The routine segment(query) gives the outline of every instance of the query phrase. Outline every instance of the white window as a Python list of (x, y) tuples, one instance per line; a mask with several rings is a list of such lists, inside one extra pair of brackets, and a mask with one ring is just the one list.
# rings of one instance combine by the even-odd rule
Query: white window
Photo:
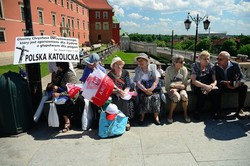
[(21, 4), (20, 7), (21, 21), (25, 21), (24, 8), (23, 4)]
[(80, 28), (80, 26), (79, 19), (77, 19), (77, 26), (79, 30)]
[(0, 42), (5, 42), (6, 41), (5, 38), (5, 28), (0, 28)]
[(0, 18), (4, 18), (3, 11), (2, 0), (0, 0)]
[(85, 21), (83, 21), (83, 30), (85, 30)]
[(55, 26), (56, 26), (56, 13), (52, 12), (52, 25)]
[(69, 9), (69, 1), (67, 1), (67, 9)]
[(103, 12), (103, 19), (108, 19), (108, 12)]
[(44, 23), (43, 18), (43, 10), (42, 9), (38, 9), (38, 14), (39, 20), (39, 24), (43, 24)]
[(100, 11), (96, 11), (95, 14), (96, 18), (95, 16), (96, 19), (100, 19)]
[(64, 0), (61, 0), (61, 5), (63, 8), (64, 4)]
[(103, 30), (109, 30), (109, 23), (108, 22), (104, 22), (103, 25)]
[(65, 16), (62, 15), (62, 25), (60, 26), (65, 27)]
[(59, 1), (55, 0), (55, 4), (58, 4), (58, 2)]
[(68, 18), (68, 22), (67, 27), (71, 28), (69, 27), (71, 27), (70, 24), (71, 26), (70, 19), (71, 18)]
[(78, 5), (76, 5), (76, 10), (78, 14)]
[(101, 23), (100, 22), (96, 22), (95, 25), (95, 30), (101, 30)]
[(72, 28), (74, 28), (74, 20), (73, 17), (71, 22), (72, 22), (71, 26), (72, 24)]
[(78, 39), (80, 39), (80, 32), (78, 32)]
[(82, 15), (84, 15), (84, 7), (82, 7)]
[(40, 35), (43, 36), (44, 34), (44, 30), (40, 30)]
[(73, 12), (73, 3), (71, 3), (71, 9)]

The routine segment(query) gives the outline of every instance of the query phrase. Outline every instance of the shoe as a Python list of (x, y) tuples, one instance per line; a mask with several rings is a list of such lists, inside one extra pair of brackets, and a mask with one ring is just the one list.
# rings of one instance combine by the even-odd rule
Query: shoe
[(71, 126), (71, 124), (69, 123), (65, 123), (64, 129), (61, 131), (64, 133), (68, 132), (70, 130)]
[(213, 119), (217, 120), (222, 119), (224, 119), (226, 116), (224, 114), (220, 113), (216, 113), (213, 115)]
[(244, 113), (243, 109), (240, 109), (239, 114), (244, 114)]
[(200, 114), (197, 112), (195, 112), (194, 115), (193, 115), (195, 120), (200, 120)]
[(126, 131), (129, 131), (131, 128), (129, 121), (126, 126)]
[(173, 122), (173, 118), (167, 118), (167, 122), (170, 124), (174, 123)]
[(155, 120), (154, 122), (156, 126), (157, 125), (158, 127), (158, 125), (162, 125), (161, 124), (159, 120)]
[(183, 117), (185, 118), (184, 119), (186, 123), (190, 123), (191, 121), (190, 117), (187, 115)]
[(237, 114), (237, 112), (234, 116), (238, 119), (241, 120), (245, 119), (247, 117), (245, 115)]

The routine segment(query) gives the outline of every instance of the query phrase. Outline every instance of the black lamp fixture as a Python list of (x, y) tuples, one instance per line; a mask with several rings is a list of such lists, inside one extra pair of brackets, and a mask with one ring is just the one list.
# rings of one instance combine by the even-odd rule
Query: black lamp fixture
[(185, 26), (186, 29), (189, 30), (191, 25), (192, 21), (194, 21), (196, 25), (196, 29), (195, 42), (194, 53), (193, 62), (197, 61), (196, 60), (196, 48), (198, 37), (198, 26), (200, 22), (201, 21), (205, 19), (206, 18), (205, 22), (204, 20), (203, 22), (205, 31), (206, 30), (207, 30), (209, 26), (210, 22), (208, 19), (208, 16), (200, 17), (198, 13), (196, 17), (193, 17), (189, 14), (191, 13), (188, 13), (187, 18), (184, 22)]

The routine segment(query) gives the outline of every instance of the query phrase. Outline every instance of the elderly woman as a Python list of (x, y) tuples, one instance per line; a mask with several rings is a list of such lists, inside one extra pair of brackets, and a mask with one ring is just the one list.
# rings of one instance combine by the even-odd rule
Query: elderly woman
[[(68, 96), (66, 84), (69, 83), (77, 83), (77, 78), (70, 68), (69, 67), (69, 63), (67, 62), (56, 62), (56, 65), (58, 68), (53, 85), (54, 83), (53, 91), (54, 91), (52, 95), (55, 99), (56, 98), (60, 96)], [(72, 113), (73, 109), (73, 103), (75, 101), (78, 99), (79, 94), (78, 94), (73, 98), (73, 102), (70, 99), (64, 104), (62, 105), (57, 105), (57, 110), (59, 115), (62, 115), (65, 121), (64, 130), (63, 128), (62, 132), (67, 132), (71, 127), (70, 118), (69, 118)]]
[(159, 80), (160, 75), (157, 69), (155, 64), (149, 64), (149, 60), (147, 54), (143, 53), (140, 53), (136, 58), (136, 60), (138, 64), (138, 66), (135, 70), (135, 74), (134, 81), (139, 89), (138, 88), (139, 103), (138, 107), (140, 115), (139, 122), (140, 126), (144, 124), (144, 117), (145, 113), (154, 113), (155, 123), (156, 125), (160, 125), (159, 115), (160, 111), (160, 92), (161, 88), (157, 87)]
[(219, 118), (218, 111), (219, 113), (219, 107), (218, 109), (219, 104), (218, 91), (218, 87), (216, 86), (217, 82), (216, 80), (215, 71), (212, 64), (210, 62), (210, 53), (207, 51), (202, 51), (199, 55), (199, 62), (195, 62), (192, 66), (191, 80), (192, 82), (191, 87), (193, 91), (196, 95), (197, 97), (196, 108), (194, 113), (194, 117), (196, 120), (200, 120), (200, 112), (206, 100), (209, 99), (211, 100), (213, 104), (212, 114), (215, 119)]
[(167, 120), (169, 123), (173, 123), (173, 112), (175, 109), (178, 102), (182, 101), (182, 105), (184, 113), (184, 117), (185, 121), (189, 123), (190, 119), (187, 113), (188, 100), (188, 96), (186, 91), (186, 87), (188, 83), (188, 73), (187, 69), (184, 65), (183, 67), (184, 61), (184, 57), (181, 55), (174, 55), (172, 59), (172, 65), (167, 68), (165, 74), (165, 87), (168, 95), (171, 101), (170, 106), (170, 110), (168, 115)]
[[(134, 104), (131, 98), (129, 99), (127, 99), (123, 98), (127, 95), (130, 90), (131, 85), (130, 80), (129, 72), (128, 71), (123, 69), (123, 67), (125, 63), (120, 57), (115, 57), (114, 59), (113, 57), (111, 64), (110, 63), (111, 70), (108, 74), (109, 77), (113, 80), (116, 87), (116, 89), (115, 87), (111, 96), (112, 98), (112, 102), (117, 105), (117, 106), (129, 119), (133, 118), (134, 114)], [(126, 128), (127, 131), (130, 130), (130, 122), (128, 121)]]

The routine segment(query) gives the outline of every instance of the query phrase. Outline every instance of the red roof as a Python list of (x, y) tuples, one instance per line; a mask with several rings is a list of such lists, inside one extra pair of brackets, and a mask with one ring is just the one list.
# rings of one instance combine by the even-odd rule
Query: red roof
[(82, 0), (83, 3), (87, 5), (88, 8), (89, 6), (89, 9), (107, 9), (111, 10), (113, 9), (112, 6), (110, 6), (108, 2), (106, 1), (108, 0)]

